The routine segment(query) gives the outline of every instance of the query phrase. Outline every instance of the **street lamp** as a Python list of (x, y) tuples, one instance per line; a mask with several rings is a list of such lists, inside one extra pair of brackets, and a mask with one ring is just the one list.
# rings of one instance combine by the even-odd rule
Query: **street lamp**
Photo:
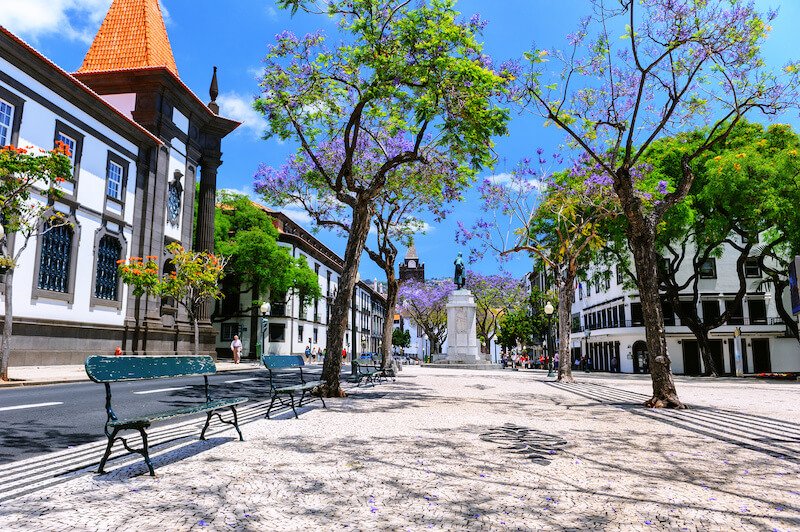
[(271, 312), (271, 306), (269, 302), (265, 302), (260, 306), (261, 318), (262, 354), (263, 355), (269, 352), (266, 346), (268, 338), (267, 334), (268, 318)]
[(552, 304), (548, 301), (544, 307), (544, 311), (547, 316), (547, 342), (548, 364), (548, 372), (547, 377), (554, 377), (553, 366), (553, 350), (551, 344), (551, 323), (552, 315), (554, 312), (554, 308)]

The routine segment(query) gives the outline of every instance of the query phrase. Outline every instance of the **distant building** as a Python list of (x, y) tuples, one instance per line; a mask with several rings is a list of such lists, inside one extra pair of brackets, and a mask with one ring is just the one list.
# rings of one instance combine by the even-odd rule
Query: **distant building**
[[(165, 271), (171, 268), (165, 245), (176, 241), (189, 248), (212, 249), (216, 172), (221, 163), (221, 140), (240, 124), (217, 115), (215, 77), (211, 104), (203, 104), (180, 79), (157, 0), (114, 0), (79, 70), (70, 75), (6, 29), (0, 26), (0, 144), (50, 150), (57, 140), (70, 146), (74, 178), (62, 185), (64, 195), (52, 204), (52, 210), (63, 213), (72, 224), (45, 232), (29, 244), (14, 275), (14, 332), (11, 365), (78, 364), (91, 354), (111, 354), (118, 345), (128, 354), (186, 353), (192, 348), (192, 330), (186, 316), (168, 301), (145, 297), (132, 298), (118, 277), (116, 261), (133, 256), (154, 256)], [(207, 319), (202, 326), (202, 350), (213, 351), (213, 334)], [(199, 213), (194, 234), (195, 182), (200, 182)], [(10, 234), (7, 243), (13, 248), (20, 243)]]

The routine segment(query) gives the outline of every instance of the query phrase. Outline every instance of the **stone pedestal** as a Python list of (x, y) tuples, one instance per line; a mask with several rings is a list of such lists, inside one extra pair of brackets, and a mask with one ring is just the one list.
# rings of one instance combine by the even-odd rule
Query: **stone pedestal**
[(477, 336), (476, 315), (476, 305), (473, 296), (469, 290), (461, 289), (455, 291), (449, 296), (447, 306), (448, 323), (447, 332), (448, 346), (446, 364), (479, 364), (485, 362), (481, 354)]

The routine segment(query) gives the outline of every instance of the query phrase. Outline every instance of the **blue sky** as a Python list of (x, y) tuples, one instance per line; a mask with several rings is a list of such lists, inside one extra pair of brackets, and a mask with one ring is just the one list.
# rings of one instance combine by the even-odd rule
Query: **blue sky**
[[(255, 79), (268, 43), (273, 42), (275, 34), (287, 28), (299, 34), (321, 28), (329, 34), (336, 33), (336, 26), (326, 16), (295, 16), (278, 9), (273, 0), (235, 0), (225, 3), (211, 0), (160, 0), (165, 9), (168, 31), (181, 78), (202, 100), (207, 101), (212, 66), (219, 66), (220, 103), (224, 115), (244, 122), (243, 126), (223, 142), (223, 165), (220, 169), (218, 183), (220, 187), (249, 192), (255, 170), (260, 163), (279, 165), (294, 149), (293, 144), (259, 139), (264, 123), (249, 106), (258, 89)], [(466, 18), (477, 12), (489, 22), (484, 34), (486, 51), (496, 62), (518, 57), (534, 44), (542, 48), (561, 47), (581, 16), (586, 14), (590, 4), (585, 0), (460, 0), (458, 8)], [(111, 0), (0, 0), (0, 23), (18, 34), (68, 72), (77, 70)], [(454, 239), (456, 221), (471, 222), (478, 213), (479, 204), (476, 192), (472, 191), (445, 222), (433, 226), (427, 234), (417, 236), (416, 245), (428, 277), (450, 276), (457, 248)], [(549, 153), (558, 149), (564, 136), (553, 128), (542, 128), (542, 121), (530, 115), (515, 115), (511, 123), (509, 136), (497, 139), (496, 150), (499, 160), (495, 168), (484, 172), (482, 178), (508, 171), (522, 158), (533, 153), (540, 145)], [(759, 7), (780, 7), (780, 14), (765, 48), (765, 54), (770, 64), (777, 67), (800, 55), (800, 0), (770, 1), (758, 0)], [(318, 238), (341, 254), (345, 242), (331, 233), (319, 232)], [(384, 277), (381, 271), (364, 256), (360, 269), (363, 278)], [(504, 266), (521, 276), (529, 267), (529, 259), (520, 258)], [(498, 264), (491, 258), (471, 267), (487, 273), (498, 270)], [(778, 118), (799, 128), (796, 115)], [(300, 212), (292, 216), (308, 228)]]

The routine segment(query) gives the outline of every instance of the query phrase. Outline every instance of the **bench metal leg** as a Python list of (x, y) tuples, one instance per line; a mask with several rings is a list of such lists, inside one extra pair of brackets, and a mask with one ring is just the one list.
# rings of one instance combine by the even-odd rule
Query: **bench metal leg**
[(239, 437), (240, 441), (244, 441), (243, 438), (241, 431), (238, 424), (238, 418), (237, 414), (236, 407), (232, 405), (230, 408), (231, 408), (233, 415), (233, 423), (234, 427), (239, 435)]
[(206, 431), (208, 428), (212, 417), (214, 412), (212, 411), (211, 411), (207, 413), (207, 419), (200, 436), (200, 440), (205, 440), (205, 435)]
[(303, 400), (306, 394), (306, 392), (304, 389), (301, 394), (301, 397), (298, 404), (299, 407), (302, 407)]
[(299, 417), (295, 408), (294, 400), (293, 398), (293, 394), (290, 393), (289, 395), (290, 399), (290, 404), (293, 411), (296, 419), (299, 419)]
[(319, 397), (322, 403), (324, 408), (327, 408), (326, 403), (325, 405), (324, 399), (321, 394), (320, 397)]
[(266, 418), (269, 419), (269, 415), (271, 410), (273, 407), (275, 400), (276, 402), (277, 396), (278, 395), (273, 395), (270, 405), (266, 414)]
[(119, 431), (119, 429), (115, 428), (110, 436), (108, 436), (108, 443), (104, 454), (100, 462), (97, 472), (99, 474), (105, 474), (104, 467), (110, 455), (114, 442)]
[(149, 470), (150, 476), (155, 476), (154, 469), (151, 461), (149, 456), (149, 452), (148, 441), (146, 432), (144, 428), (139, 428), (143, 444), (142, 455), (144, 456), (145, 462)]

